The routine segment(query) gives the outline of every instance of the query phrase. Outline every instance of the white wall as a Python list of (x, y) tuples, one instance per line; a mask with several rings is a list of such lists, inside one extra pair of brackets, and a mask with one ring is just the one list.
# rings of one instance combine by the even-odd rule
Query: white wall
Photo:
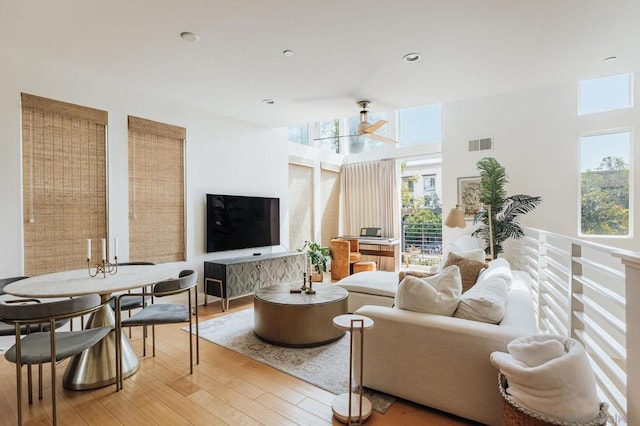
[(22, 244), (20, 92), (27, 93), (108, 111), (109, 221), (110, 236), (120, 238), (120, 258), (128, 261), (127, 114), (184, 127), (187, 131), (186, 154), (186, 198), (187, 266), (202, 274), (204, 260), (252, 253), (256, 250), (241, 250), (219, 253), (205, 254), (205, 193), (212, 193), (281, 197), (281, 239), (288, 242), (287, 202), (288, 192), (287, 174), (288, 144), (272, 131), (137, 91), (110, 81), (56, 64), (42, 62), (19, 52), (0, 50), (4, 65), (0, 82), (0, 198), (2, 202), (0, 213), (0, 278), (23, 274)]
[[(640, 113), (636, 108), (578, 117), (577, 113), (578, 95), (578, 82), (563, 84), (520, 92), (448, 103), (443, 105), (443, 211), (448, 212), (457, 202), (457, 177), (479, 175), (474, 163), (486, 156), (495, 157), (506, 169), (510, 182), (506, 189), (509, 196), (519, 193), (542, 196), (543, 202), (535, 211), (522, 217), (522, 224), (570, 236), (577, 236), (579, 211), (579, 139), (582, 134), (592, 131), (628, 127), (633, 128), (640, 125)], [(640, 246), (638, 214), (631, 218), (636, 236), (631, 238), (587, 238), (608, 245), (629, 249), (636, 249)], [(494, 147), (492, 151), (467, 152), (467, 140), (485, 137), (493, 137)], [(468, 227), (464, 229), (443, 228), (445, 241), (450, 241), (472, 229)], [(634, 164), (640, 164), (640, 149), (635, 149), (632, 164), (632, 180), (637, 181), (637, 167), (633, 170)], [(632, 212), (640, 207), (636, 189), (632, 196)]]

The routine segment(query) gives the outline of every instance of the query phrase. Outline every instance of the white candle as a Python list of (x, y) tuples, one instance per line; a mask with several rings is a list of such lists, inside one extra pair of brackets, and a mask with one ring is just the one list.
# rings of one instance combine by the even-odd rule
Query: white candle
[(87, 259), (91, 260), (91, 239), (87, 239)]
[(113, 248), (114, 259), (117, 258), (118, 254), (118, 239), (116, 236), (114, 239), (114, 250)]
[(102, 240), (102, 260), (105, 261), (106, 259), (106, 242), (104, 238)]

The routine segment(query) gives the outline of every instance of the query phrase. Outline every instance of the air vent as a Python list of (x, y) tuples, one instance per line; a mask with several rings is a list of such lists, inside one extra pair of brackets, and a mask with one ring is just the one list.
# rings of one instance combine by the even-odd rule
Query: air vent
[(490, 138), (481, 138), (483, 139), (469, 140), (468, 142), (468, 146), (469, 152), (479, 151), (486, 150), (491, 150), (492, 148), (492, 139)]

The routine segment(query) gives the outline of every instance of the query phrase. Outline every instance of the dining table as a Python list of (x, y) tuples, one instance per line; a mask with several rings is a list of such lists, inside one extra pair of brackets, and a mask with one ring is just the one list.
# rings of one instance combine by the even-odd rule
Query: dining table
[[(75, 270), (39, 275), (11, 283), (4, 288), (4, 292), (16, 296), (31, 298), (53, 298), (74, 297), (89, 294), (99, 294), (103, 302), (107, 302), (113, 294), (147, 286), (166, 279), (177, 277), (183, 265), (169, 263), (154, 265), (134, 265), (118, 266), (115, 274), (106, 273), (91, 277), (88, 269)], [(107, 386), (116, 382), (116, 374), (115, 333), (109, 333), (102, 341), (71, 359), (63, 377), (63, 387), (72, 390), (86, 390)], [(123, 379), (133, 375), (139, 368), (139, 360), (125, 333), (121, 333), (118, 337), (122, 343)], [(105, 303), (101, 308), (90, 315), (85, 324), (85, 328), (108, 326), (115, 328), (115, 314), (109, 303)]]

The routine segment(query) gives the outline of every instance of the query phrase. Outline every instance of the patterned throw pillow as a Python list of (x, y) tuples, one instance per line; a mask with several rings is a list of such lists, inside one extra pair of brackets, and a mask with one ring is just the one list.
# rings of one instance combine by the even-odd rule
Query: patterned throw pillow
[(464, 293), (472, 287), (476, 282), (481, 271), (489, 266), (486, 263), (459, 256), (453, 253), (449, 253), (447, 260), (445, 263), (444, 268), (454, 265), (458, 266), (460, 270), (462, 281), (462, 293)]

